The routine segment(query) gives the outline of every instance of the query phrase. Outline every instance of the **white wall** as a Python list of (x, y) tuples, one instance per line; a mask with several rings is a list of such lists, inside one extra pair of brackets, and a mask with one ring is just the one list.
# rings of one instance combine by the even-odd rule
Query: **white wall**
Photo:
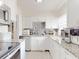
[(68, 0), (68, 17), (67, 24), (68, 22), (68, 27), (74, 27), (79, 26), (79, 0)]
[(60, 29), (67, 28), (67, 14), (65, 14), (60, 17), (59, 18), (59, 27)]
[(30, 17), (31, 16), (27, 17), (23, 17), (23, 28), (32, 28), (32, 22), (37, 21), (45, 21), (46, 23), (46, 28), (51, 28), (49, 29), (56, 28), (63, 28), (67, 27), (67, 15), (65, 14), (60, 17), (47, 16), (42, 16)]
[(58, 21), (57, 17), (48, 17), (46, 21), (46, 28), (52, 29), (53, 28), (58, 28)]
[(55, 28), (59, 28), (59, 32), (58, 35), (61, 35), (61, 29), (66, 28), (67, 28), (67, 14), (64, 14), (60, 17), (56, 17), (50, 16), (46, 17), (48, 16), (44, 17), (43, 16), (37, 17), (23, 17), (23, 28), (32, 28), (32, 22), (37, 21), (45, 21), (46, 23), (46, 28), (52, 29)]
[(67, 28), (67, 14), (65, 14), (60, 17), (59, 18), (59, 33), (57, 34), (61, 35), (61, 29)]
[(45, 21), (47, 19), (44, 17), (40, 17), (42, 16), (36, 17), (31, 16), (30, 18), (30, 16), (26, 17), (27, 16), (23, 17), (23, 28), (32, 28), (32, 22), (37, 21)]
[(32, 28), (32, 22), (38, 21), (42, 21), (41, 22), (43, 21), (46, 22), (46, 28), (57, 28), (58, 26), (58, 22), (56, 17), (50, 16), (35, 16), (37, 17), (33, 16), (35, 17), (23, 17), (23, 28)]

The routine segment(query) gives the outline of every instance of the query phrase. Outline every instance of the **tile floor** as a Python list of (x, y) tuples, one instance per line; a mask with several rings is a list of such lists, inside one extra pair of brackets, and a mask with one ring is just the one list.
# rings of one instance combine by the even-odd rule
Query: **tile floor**
[(51, 59), (51, 54), (50, 56), (49, 52), (26, 52), (26, 59)]

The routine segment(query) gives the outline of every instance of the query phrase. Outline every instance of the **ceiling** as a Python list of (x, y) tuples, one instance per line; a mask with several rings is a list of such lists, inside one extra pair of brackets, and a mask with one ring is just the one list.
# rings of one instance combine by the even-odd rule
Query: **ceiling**
[(58, 16), (66, 12), (66, 0), (43, 0), (43, 2), (39, 3), (36, 2), (36, 0), (18, 0), (17, 5), (18, 3), (18, 6), (22, 13), (23, 14), (27, 16), (40, 15), (53, 15)]

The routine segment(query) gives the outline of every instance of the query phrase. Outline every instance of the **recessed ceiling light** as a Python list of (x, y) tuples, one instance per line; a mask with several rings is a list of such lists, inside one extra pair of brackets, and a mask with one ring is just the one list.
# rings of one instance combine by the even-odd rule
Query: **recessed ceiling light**
[(36, 0), (37, 3), (40, 3), (44, 0)]
[(4, 4), (2, 3), (4, 2), (0, 1), (0, 6)]

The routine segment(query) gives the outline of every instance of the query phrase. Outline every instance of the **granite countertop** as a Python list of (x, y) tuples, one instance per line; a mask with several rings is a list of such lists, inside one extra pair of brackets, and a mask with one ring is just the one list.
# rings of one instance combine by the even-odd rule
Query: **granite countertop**
[[(50, 37), (49, 36), (50, 40), (52, 37), (52, 40), (56, 42), (58, 44), (69, 52), (73, 55), (79, 59), (79, 45), (74, 44), (72, 43), (68, 43), (61, 39), (63, 38), (59, 37), (55, 37), (57, 36), (53, 37), (54, 36)], [(59, 40), (60, 40), (60, 41), (59, 42)]]
[(79, 45), (78, 45), (71, 43), (67, 43), (63, 40), (62, 40), (60, 45), (72, 54), (76, 57), (79, 58)]

